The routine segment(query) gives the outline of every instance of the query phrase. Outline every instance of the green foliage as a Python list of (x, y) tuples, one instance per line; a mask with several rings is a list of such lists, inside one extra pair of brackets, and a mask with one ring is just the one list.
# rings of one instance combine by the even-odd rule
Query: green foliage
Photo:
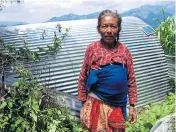
[[(49, 45), (45, 48), (37, 47), (38, 50), (37, 51), (33, 51), (28, 48), (28, 44), (27, 40), (24, 40), (23, 43), (23, 47), (19, 47), (18, 49), (9, 44), (5, 44), (1, 39), (0, 43), (8, 52), (8, 54), (6, 54), (0, 53), (0, 54), (4, 60), (5, 59), (8, 57), (14, 61), (9, 62), (11, 63), (12, 62), (17, 60), (15, 59), (20, 59), (22, 57), (23, 59), (27, 59), (34, 62), (38, 60), (43, 56), (49, 54), (47, 55), (52, 55), (56, 53), (57, 53), (58, 49), (61, 48), (61, 45), (60, 45), (65, 38), (67, 36), (70, 29), (71, 28), (67, 28), (66, 27), (65, 32), (64, 34), (63, 32), (61, 38), (57, 37), (57, 33), (55, 31), (54, 33), (54, 37), (51, 45)], [(42, 34), (42, 38), (40, 39), (45, 39), (43, 38), (47, 35), (45, 29)], [(57, 25), (56, 29), (60, 28), (59, 29), (59, 32), (61, 32), (61, 27), (58, 27), (61, 25)], [(14, 56), (15, 54), (15, 58)]]
[(159, 39), (165, 54), (168, 55), (176, 56), (175, 55), (175, 34), (176, 30), (175, 21), (175, 15), (170, 17), (170, 16), (166, 18), (165, 15), (165, 13), (164, 8), (162, 11), (164, 19), (163, 21), (162, 21), (157, 18), (154, 19), (154, 20), (159, 22), (160, 24), (159, 28), (156, 28), (156, 33)]
[(137, 123), (133, 124), (133, 125), (128, 122), (127, 123), (128, 127), (126, 131), (127, 132), (149, 132), (152, 127), (156, 122), (158, 120), (170, 114), (175, 112), (175, 105), (176, 95), (172, 93), (168, 93), (170, 94), (167, 96), (165, 96), (165, 100), (159, 104), (155, 104), (155, 105), (152, 103), (150, 103), (148, 108), (138, 116)]
[(24, 131), (31, 132), (79, 132), (83, 131), (79, 125), (76, 119), (73, 115), (72, 116), (67, 107), (55, 105), (56, 106), (50, 106), (44, 107), (46, 106), (43, 102), (47, 95), (44, 88), (40, 86), (38, 86), (36, 81), (32, 76), (30, 72), (22, 68), (16, 67), (18, 68), (14, 70), (23, 78), (18, 81), (14, 83), (12, 88), (9, 87), (8, 94), (7, 92), (8, 96), (4, 101), (0, 103), (0, 131), (3, 132), (8, 132), (6, 131), (15, 132), (20, 132)]
[(170, 90), (173, 94), (174, 93), (176, 92), (175, 89), (175, 82), (173, 78), (172, 78), (169, 80)]
[[(82, 132), (84, 131), (79, 123), (75, 117), (70, 113), (68, 108), (64, 106), (59, 105), (55, 102), (57, 99), (49, 94), (48, 93), (44, 86), (40, 86), (30, 71), (25, 69), (23, 64), (17, 65), (20, 61), (21, 57), (23, 57), (23, 61), (27, 60), (34, 62), (40, 59), (41, 56), (49, 54), (53, 54), (57, 53), (57, 50), (61, 47), (60, 44), (64, 39), (67, 35), (69, 29), (66, 29), (66, 32), (61, 35), (64, 35), (60, 38), (57, 37), (56, 32), (54, 32), (54, 37), (52, 45), (49, 45), (45, 48), (38, 48), (38, 51), (31, 51), (28, 47), (28, 42), (24, 39), (24, 46), (17, 49), (10, 45), (5, 44), (1, 39), (0, 44), (4, 45), (5, 52), (0, 52), (2, 65), (4, 70), (4, 67), (10, 64), (12, 69), (16, 74), (20, 76), (21, 79), (13, 83), (13, 85), (5, 90), (4, 100), (0, 102), (0, 131), (3, 132)], [(45, 31), (42, 34), (42, 40), (47, 35)], [(61, 29), (60, 25), (56, 25), (60, 33)], [(51, 100), (53, 104), (49, 104)]]

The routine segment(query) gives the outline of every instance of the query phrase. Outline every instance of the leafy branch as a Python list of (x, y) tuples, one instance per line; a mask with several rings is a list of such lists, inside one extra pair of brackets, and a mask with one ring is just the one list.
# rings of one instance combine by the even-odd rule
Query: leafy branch
[(170, 17), (170, 16), (166, 18), (164, 9), (162, 9), (163, 19), (163, 21), (159, 20), (161, 19), (156, 18), (153, 20), (159, 22), (160, 24), (159, 28), (154, 29), (156, 30), (156, 33), (158, 37), (160, 40), (160, 42), (165, 54), (168, 55), (176, 56), (175, 55), (175, 35), (176, 31), (175, 33), (176, 28), (175, 21), (175, 15)]
[[(6, 131), (14, 132), (71, 132), (82, 132), (84, 131), (79, 124), (73, 115), (69, 111), (67, 107), (59, 105), (57, 105), (57, 98), (52, 96), (48, 94), (44, 86), (39, 85), (36, 80), (31, 71), (24, 68), (25, 60), (34, 62), (39, 61), (42, 56), (56, 54), (59, 48), (61, 48), (61, 43), (65, 38), (70, 29), (66, 29), (66, 33), (62, 33), (62, 38), (57, 37), (57, 33), (54, 31), (54, 37), (51, 45), (49, 45), (45, 48), (38, 48), (37, 47), (38, 51), (33, 51), (28, 48), (28, 44), (27, 40), (24, 40), (24, 45), (18, 49), (8, 44), (8, 45), (1, 41), (1, 45), (3, 46), (4, 50), (0, 53), (1, 57), (1, 61), (3, 70), (4, 71), (6, 66), (10, 65), (12, 71), (19, 75), (22, 78), (17, 81), (11, 86), (7, 87), (5, 92), (4, 99), (0, 101), (0, 132), (8, 132)], [(47, 34), (44, 30), (42, 34), (42, 39), (44, 39)], [(52, 99), (52, 103), (56, 104), (56, 105), (48, 104), (48, 99)], [(57, 29), (61, 34), (61, 27), (58, 23)]]
[(19, 4), (25, 1), (23, 0), (0, 0), (0, 11), (4, 9), (8, 3), (14, 3), (15, 2)]

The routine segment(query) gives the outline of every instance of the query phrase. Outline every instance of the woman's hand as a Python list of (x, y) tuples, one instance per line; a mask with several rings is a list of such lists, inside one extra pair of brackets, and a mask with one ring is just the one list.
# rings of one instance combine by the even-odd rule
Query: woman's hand
[(82, 106), (83, 106), (86, 101), (82, 101)]
[(130, 105), (129, 110), (129, 122), (132, 124), (136, 123), (137, 119), (137, 114), (135, 108), (136, 107), (131, 107)]

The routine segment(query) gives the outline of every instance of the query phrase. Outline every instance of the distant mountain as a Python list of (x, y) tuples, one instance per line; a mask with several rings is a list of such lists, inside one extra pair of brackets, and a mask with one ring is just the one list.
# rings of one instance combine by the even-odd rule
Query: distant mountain
[[(166, 5), (145, 5), (138, 8), (132, 9), (128, 11), (124, 12), (119, 15), (124, 16), (134, 16), (139, 18), (150, 25), (155, 26), (157, 26), (159, 23), (155, 21), (153, 21), (154, 18), (158, 18), (162, 20), (163, 20), (162, 8), (166, 9), (165, 10), (165, 17), (174, 15), (175, 9), (175, 4), (168, 4)], [(83, 15), (69, 14), (58, 17), (54, 17), (49, 20), (48, 21), (48, 22), (65, 21), (73, 20), (88, 19), (92, 19), (97, 18), (100, 12), (94, 12), (96, 13), (86, 14), (88, 15)]]
[(145, 5), (138, 8), (133, 9), (125, 12), (120, 15), (125, 16), (133, 16), (137, 17), (141, 19), (145, 22), (153, 26), (155, 26), (159, 25), (159, 23), (155, 21), (152, 20), (155, 18), (160, 18), (158, 19), (163, 20), (162, 7), (165, 11), (165, 15), (166, 17), (174, 15), (174, 13), (175, 5), (173, 4), (169, 5)]
[(10, 21), (0, 21), (0, 27), (13, 26), (20, 25), (24, 25), (29, 23), (24, 22), (20, 22)]
[(96, 13), (92, 13), (87, 15), (80, 15), (72, 14), (72, 13), (58, 17), (54, 17), (47, 21), (48, 22), (64, 21), (73, 20), (88, 19), (90, 19), (97, 18), (100, 12), (94, 12)]

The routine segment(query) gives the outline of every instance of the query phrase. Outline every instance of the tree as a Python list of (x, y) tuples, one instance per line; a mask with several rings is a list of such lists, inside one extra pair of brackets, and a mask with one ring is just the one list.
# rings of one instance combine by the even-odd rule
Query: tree
[(168, 55), (175, 56), (175, 35), (176, 31), (175, 33), (176, 28), (175, 21), (175, 15), (167, 17), (166, 19), (165, 14), (164, 8), (163, 10), (162, 8), (162, 11), (164, 19), (162, 22), (160, 19), (156, 18), (154, 20), (159, 22), (160, 24), (159, 28), (156, 28), (156, 33), (159, 39), (165, 54)]
[(0, 3), (0, 11), (4, 9), (6, 6), (6, 5), (10, 3), (11, 4), (12, 3), (16, 3), (20, 4), (20, 3), (25, 1), (23, 0), (1, 0)]

